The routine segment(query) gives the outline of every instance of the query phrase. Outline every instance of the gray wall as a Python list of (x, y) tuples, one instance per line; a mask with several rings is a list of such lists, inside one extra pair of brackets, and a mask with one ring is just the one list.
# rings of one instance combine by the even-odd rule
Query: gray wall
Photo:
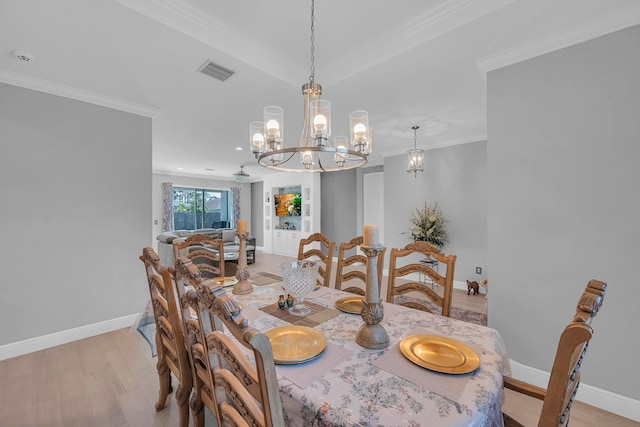
[(151, 119), (140, 116), (0, 83), (0, 194), (1, 208), (0, 233), (3, 238), (3, 254), (0, 260), (3, 294), (0, 302), (0, 345), (7, 344), (137, 313), (144, 307), (148, 297), (143, 267), (138, 258), (143, 247), (149, 244), (149, 221), (151, 217)]
[[(443, 252), (457, 254), (454, 278), (456, 281), (475, 280), (488, 277), (487, 258), (487, 228), (486, 141), (478, 142), (425, 151), (424, 172), (415, 176), (406, 172), (407, 160), (406, 154), (385, 158), (384, 167), (385, 243), (388, 248), (404, 246), (412, 240), (408, 233), (411, 213), (427, 204), (437, 204), (448, 220), (447, 228), (450, 242), (444, 246)], [(483, 267), (481, 276), (475, 273), (475, 266)]]
[(356, 179), (357, 177), (356, 170), (348, 170), (321, 174), (321, 229), (324, 235), (331, 241), (336, 242), (334, 256), (337, 256), (338, 247), (341, 242), (348, 241), (352, 238), (363, 234), (357, 227), (357, 200)]
[(636, 369), (640, 345), (635, 319), (640, 295), (636, 266), (640, 257), (640, 199), (639, 194), (640, 170), (637, 165), (640, 154), (640, 27), (637, 26), (489, 73), (488, 80), (488, 215), (490, 276), (489, 325), (501, 331), (513, 360), (550, 372), (560, 332), (570, 319), (579, 295), (591, 277), (610, 283), (603, 308), (594, 323), (595, 335), (583, 368), (583, 383), (640, 400)]
[(256, 238), (256, 246), (262, 247), (264, 244), (264, 209), (265, 201), (263, 200), (264, 196), (264, 183), (262, 181), (251, 183), (251, 217), (250, 232), (252, 236)]

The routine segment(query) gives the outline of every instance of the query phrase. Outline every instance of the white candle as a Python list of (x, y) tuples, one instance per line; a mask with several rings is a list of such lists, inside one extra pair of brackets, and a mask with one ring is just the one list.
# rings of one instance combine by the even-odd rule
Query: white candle
[(366, 224), (364, 225), (363, 242), (363, 246), (375, 246), (379, 245), (378, 225)]
[(246, 234), (247, 232), (247, 224), (246, 220), (242, 219), (239, 219), (237, 222), (237, 232), (241, 234)]

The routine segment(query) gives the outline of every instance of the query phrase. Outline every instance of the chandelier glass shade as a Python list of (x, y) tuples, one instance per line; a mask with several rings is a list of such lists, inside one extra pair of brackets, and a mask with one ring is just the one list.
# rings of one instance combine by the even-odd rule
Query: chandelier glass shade
[(414, 131), (414, 149), (408, 151), (408, 160), (407, 173), (413, 173), (416, 178), (418, 173), (423, 172), (423, 166), (424, 150), (420, 149), (417, 149), (417, 129), (419, 129), (419, 126), (413, 126), (412, 128)]
[(241, 170), (233, 174), (233, 177), (235, 181), (241, 184), (248, 182), (250, 179), (250, 175), (245, 172), (243, 168), (244, 168), (244, 165), (241, 165)]
[(372, 138), (367, 111), (354, 111), (349, 115), (350, 136), (337, 136), (331, 141), (331, 103), (327, 100), (321, 99), (322, 86), (314, 81), (314, 0), (311, 0), (311, 72), (308, 83), (302, 85), (304, 115), (300, 137), (295, 147), (284, 147), (284, 111), (281, 107), (269, 106), (264, 108), (263, 122), (250, 122), (250, 147), (259, 164), (265, 167), (282, 171), (303, 172), (329, 172), (350, 169), (362, 166), (367, 163), (368, 157), (372, 150)]

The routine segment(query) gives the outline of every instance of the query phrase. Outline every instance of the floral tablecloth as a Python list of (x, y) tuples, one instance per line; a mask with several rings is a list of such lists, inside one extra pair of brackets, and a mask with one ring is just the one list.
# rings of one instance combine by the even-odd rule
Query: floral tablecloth
[[(385, 317), (382, 323), (391, 341), (389, 347), (383, 350), (373, 350), (360, 347), (355, 341), (356, 332), (363, 322), (359, 315), (343, 313), (316, 326), (327, 338), (329, 345), (342, 347), (343, 355), (327, 364), (322, 362), (323, 354), (317, 360), (303, 364), (306, 373), (312, 372), (316, 377), (295, 382), (300, 370), (278, 368), (278, 377), (288, 425), (294, 426), (503, 426), (501, 411), (503, 375), (510, 374), (508, 354), (501, 335), (493, 329), (412, 309), (384, 303)], [(470, 374), (460, 375), (434, 374), (440, 376), (423, 384), (417, 378), (403, 379), (376, 365), (376, 360), (390, 351), (398, 351), (398, 342), (403, 338), (416, 333), (426, 333), (442, 335), (470, 344), (480, 356), (480, 367)], [(232, 296), (245, 307), (249, 325), (263, 331), (288, 324), (282, 320), (263, 312), (258, 308), (274, 303), (282, 292), (280, 284), (255, 287), (252, 294)], [(347, 294), (333, 289), (322, 288), (310, 295), (309, 300), (332, 308), (335, 301)], [(438, 381), (456, 381), (456, 400), (432, 391), (443, 389)], [(413, 363), (403, 358), (398, 358), (397, 363)], [(297, 383), (308, 384), (302, 389)]]

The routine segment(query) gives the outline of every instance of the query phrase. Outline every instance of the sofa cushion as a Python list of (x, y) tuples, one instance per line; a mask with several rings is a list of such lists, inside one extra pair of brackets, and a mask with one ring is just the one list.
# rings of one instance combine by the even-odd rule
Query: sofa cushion
[(236, 234), (236, 230), (234, 229), (223, 229), (222, 232), (222, 238), (223, 242), (235, 242)]
[(175, 233), (171, 232), (163, 232), (157, 236), (157, 240), (161, 242), (163, 242), (171, 244), (175, 238), (176, 239), (178, 237)]
[(196, 234), (201, 234), (206, 235), (212, 238), (213, 239), (221, 239), (222, 237), (222, 231), (219, 229), (214, 229), (209, 228), (205, 229), (201, 229), (195, 230), (191, 233)]
[(193, 232), (190, 230), (174, 230), (173, 233), (176, 234), (177, 237), (188, 237)]

